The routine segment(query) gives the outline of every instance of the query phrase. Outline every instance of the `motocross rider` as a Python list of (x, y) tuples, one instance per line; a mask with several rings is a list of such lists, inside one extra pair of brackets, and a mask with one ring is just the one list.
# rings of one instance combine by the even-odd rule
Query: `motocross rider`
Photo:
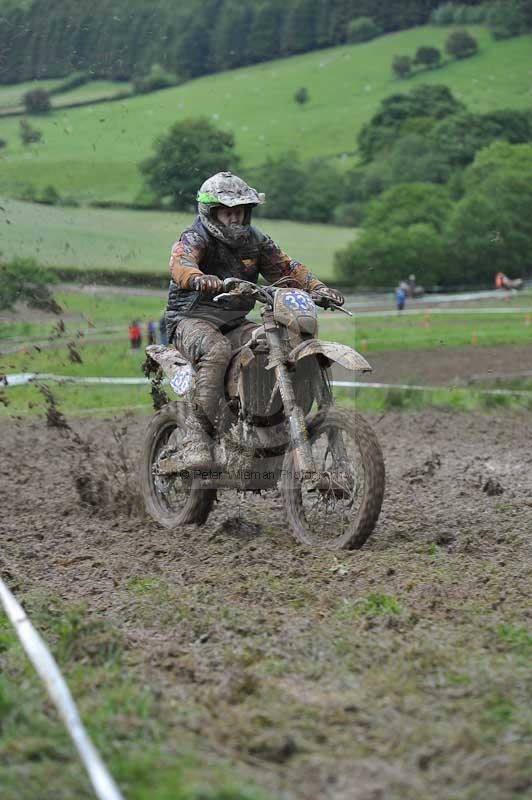
[(286, 255), (271, 238), (250, 224), (253, 208), (264, 201), (264, 196), (231, 172), (220, 172), (204, 181), (197, 195), (198, 215), (190, 226), (186, 228), (172, 248), (169, 266), (171, 275), (166, 315), (168, 338), (185, 358), (195, 365), (196, 381), (191, 398), (191, 412), (180, 450), (184, 455), (183, 469), (199, 469), (207, 467), (211, 462), (210, 435), (215, 424), (220, 399), (224, 399), (224, 376), (233, 351), (249, 339), (255, 325), (246, 319), (255, 302), (247, 296), (227, 298), (218, 303), (214, 301), (214, 296), (223, 292), (223, 278), (234, 277), (256, 282), (260, 273), (270, 284), (285, 276), (290, 276), (293, 285), (301, 289), (318, 291), (340, 306), (344, 301), (343, 295), (319, 281), (303, 264)]

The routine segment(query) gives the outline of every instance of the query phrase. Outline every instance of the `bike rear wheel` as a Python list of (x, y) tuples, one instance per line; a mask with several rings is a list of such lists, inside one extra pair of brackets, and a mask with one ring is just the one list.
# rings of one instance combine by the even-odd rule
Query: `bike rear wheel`
[(139, 482), (146, 510), (153, 519), (164, 527), (172, 529), (184, 524), (204, 524), (211, 510), (216, 496), (216, 490), (203, 488), (199, 479), (183, 478), (177, 475), (157, 475), (157, 461), (165, 449), (172, 446), (174, 440), (177, 447), (185, 431), (186, 424), (185, 403), (175, 402), (166, 405), (152, 417), (145, 436), (140, 458)]
[(292, 451), (287, 454), (283, 465), (282, 488), (285, 506), (292, 535), (302, 544), (329, 549), (359, 549), (372, 533), (380, 513), (384, 494), (385, 480), (384, 461), (378, 439), (370, 426), (359, 414), (332, 407), (310, 424), (309, 437), (318, 477), (321, 481), (321, 488), (313, 488), (312, 481), (302, 480), (298, 474)]

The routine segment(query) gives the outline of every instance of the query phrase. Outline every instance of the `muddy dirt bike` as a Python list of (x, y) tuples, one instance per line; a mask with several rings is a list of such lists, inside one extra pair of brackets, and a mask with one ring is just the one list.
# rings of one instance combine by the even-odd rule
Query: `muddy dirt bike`
[(380, 512), (385, 481), (383, 456), (375, 433), (360, 414), (334, 406), (330, 382), (330, 369), (333, 362), (353, 371), (371, 371), (365, 358), (348, 346), (317, 340), (318, 315), (316, 306), (341, 310), (331, 300), (315, 293), (277, 286), (261, 286), (229, 277), (224, 282), (224, 292), (216, 300), (237, 295), (250, 295), (261, 304), (262, 325), (255, 329), (247, 343), (234, 352), (225, 377), (226, 403), (213, 436), (213, 465), (207, 470), (177, 471), (179, 444), (187, 425), (187, 397), (194, 379), (194, 368), (175, 348), (156, 345), (145, 348), (152, 367), (162, 371), (182, 401), (169, 402), (153, 416), (145, 436), (140, 462), (140, 485), (148, 513), (163, 526), (170, 528), (192, 523), (200, 525), (206, 521), (220, 489), (258, 492), (280, 488), (291, 534), (304, 545), (331, 548), (360, 548), (372, 533)]

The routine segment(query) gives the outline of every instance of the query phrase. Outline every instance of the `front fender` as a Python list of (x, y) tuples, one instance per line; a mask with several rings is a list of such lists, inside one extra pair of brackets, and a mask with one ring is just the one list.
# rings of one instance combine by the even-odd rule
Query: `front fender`
[(302, 342), (291, 351), (288, 358), (290, 362), (295, 363), (301, 359), (313, 355), (321, 355), (328, 359), (330, 362), (334, 362), (346, 369), (359, 372), (371, 372), (372, 368), (365, 358), (359, 353), (349, 346), (333, 342), (322, 342), (315, 339), (310, 339)]

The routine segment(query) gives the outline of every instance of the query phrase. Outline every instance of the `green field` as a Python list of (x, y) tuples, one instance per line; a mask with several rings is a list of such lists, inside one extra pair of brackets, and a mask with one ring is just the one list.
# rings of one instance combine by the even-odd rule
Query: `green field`
[[(127, 339), (127, 325), (132, 318), (139, 318), (144, 329), (148, 319), (158, 320), (165, 303), (163, 296), (144, 296), (93, 294), (80, 291), (56, 294), (64, 310), (65, 332), (58, 338), (57, 318), (50, 316), (49, 320), (0, 323), (0, 341), (3, 347), (21, 345), (20, 341), (10, 337), (25, 337), (25, 349), (0, 355), (0, 373), (40, 372), (73, 377), (142, 377), (141, 364), (144, 352), (131, 351)], [(532, 344), (532, 328), (525, 313), (466, 313), (460, 315), (428, 314), (424, 312), (403, 316), (347, 316), (325, 312), (320, 314), (320, 338), (350, 345), (368, 354), (384, 350), (401, 350), (468, 345)], [(148, 386), (84, 385), (63, 384), (52, 389), (62, 408), (69, 413), (86, 413), (96, 410), (149, 410), (151, 403)], [(356, 393), (340, 389), (336, 391), (342, 403), (355, 403), (362, 408), (415, 407), (433, 403), (468, 409), (496, 402), (482, 397), (477, 388), (442, 388), (436, 392), (416, 393), (391, 391), (387, 393), (365, 389)], [(43, 399), (37, 387), (21, 386), (8, 389), (4, 395), (10, 405), (0, 407), (0, 415), (42, 413)], [(72, 341), (83, 362), (73, 362), (67, 346)], [(519, 382), (506, 388), (530, 390), (530, 381)], [(521, 306), (532, 308), (529, 294), (525, 293), (518, 300)], [(530, 404), (530, 398), (517, 398), (514, 402)]]
[[(191, 214), (52, 207), (0, 198), (0, 250), (3, 256), (9, 259), (15, 256), (33, 256), (41, 264), (46, 266), (103, 269), (126, 269), (130, 271), (159, 273), (163, 276), (167, 275), (169, 257), (172, 244), (193, 218)], [(292, 256), (301, 260), (325, 280), (332, 278), (334, 252), (343, 247), (354, 238), (354, 230), (335, 226), (268, 220), (258, 221), (260, 228), (271, 235)]]
[[(182, 86), (105, 105), (53, 112), (49, 116), (32, 118), (32, 122), (43, 132), (43, 143), (23, 148), (18, 137), (19, 118), (0, 120), (0, 136), (9, 142), (0, 153), (0, 193), (17, 196), (29, 185), (38, 190), (52, 184), (61, 194), (86, 202), (97, 200), (132, 201), (142, 185), (136, 164), (151, 153), (153, 140), (177, 120), (201, 115), (208, 117), (217, 125), (235, 132), (236, 150), (243, 160), (243, 173), (269, 156), (294, 148), (304, 160), (317, 155), (349, 160), (356, 150), (356, 134), (386, 96), (397, 91), (408, 91), (421, 82), (444, 83), (473, 111), (486, 111), (504, 107), (523, 108), (532, 106), (530, 78), (531, 35), (495, 43), (484, 28), (470, 27), (480, 44), (480, 53), (472, 58), (445, 64), (441, 69), (417, 74), (406, 82), (392, 78), (390, 63), (396, 53), (413, 55), (419, 45), (444, 46), (448, 28), (425, 26), (377, 38), (369, 43), (339, 47), (223, 73), (192, 81)], [(293, 102), (294, 91), (306, 85), (311, 99), (302, 107)]]

